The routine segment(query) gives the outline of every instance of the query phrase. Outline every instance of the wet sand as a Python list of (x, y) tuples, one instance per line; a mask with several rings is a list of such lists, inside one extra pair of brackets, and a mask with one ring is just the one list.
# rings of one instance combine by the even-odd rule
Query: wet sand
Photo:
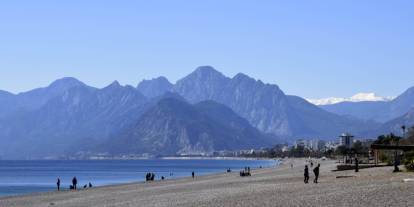
[[(276, 168), (255, 170), (251, 177), (240, 177), (238, 172), (213, 175), (198, 177), (194, 180), (190, 178), (174, 180), (159, 181), (151, 183), (140, 183), (96, 188), (74, 192), (58, 192), (44, 193), (22, 196), (0, 198), (0, 206), (15, 207), (34, 206), (38, 207), (57, 206), (72, 206), (76, 207), (97, 206), (101, 207), (105, 206), (154, 206), (158, 207), (171, 206), (186, 206), (190, 207), (197, 206), (284, 206), (414, 206), (414, 182), (402, 182), (406, 178), (414, 178), (414, 173), (392, 173), (393, 167), (387, 167), (364, 169), (357, 173), (352, 171), (330, 172), (336, 166), (334, 161), (321, 161), (320, 184), (303, 184), (303, 169), (305, 160), (295, 160), (285, 160), (284, 164)], [(294, 163), (294, 169), (290, 167), (290, 162)], [(310, 169), (311, 181), (313, 180), (313, 174)]]

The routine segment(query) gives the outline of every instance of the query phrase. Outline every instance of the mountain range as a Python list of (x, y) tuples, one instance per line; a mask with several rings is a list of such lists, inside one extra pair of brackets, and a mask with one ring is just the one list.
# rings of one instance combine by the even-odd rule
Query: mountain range
[(411, 119), (406, 106), (410, 99), (410, 92), (390, 102), (371, 102), (383, 111), (382, 104), (394, 104), (383, 108), (389, 109), (395, 117), (389, 119), (390, 123), (381, 123), (377, 120), (360, 115), (356, 116), (350, 112), (340, 113), (340, 111), (313, 105), (301, 97), (286, 95), (277, 85), (264, 83), (241, 73), (231, 78), (226, 76), (209, 66), (203, 66), (173, 84), (164, 77), (141, 81), (137, 86), (122, 86), (116, 81), (104, 88), (100, 89), (89, 86), (73, 78), (62, 78), (45, 87), (18, 94), (0, 91), (0, 156), (5, 159), (63, 158), (79, 154), (94, 154), (99, 153), (113, 155), (133, 154), (158, 156), (184, 154), (209, 154), (215, 151), (226, 150), (236, 150), (268, 147), (281, 142), (291, 142), (297, 138), (319, 138), (329, 140), (336, 139), (337, 135), (346, 132), (369, 137), (400, 122), (399, 113), (403, 120)]
[[(188, 103), (183, 99), (173, 97), (168, 98), (163, 98), (150, 108), (135, 122), (116, 139), (111, 139), (101, 145), (101, 151), (113, 154), (144, 152), (152, 154), (164, 155), (187, 154), (185, 155), (212, 153), (218, 150), (230, 150), (258, 148), (271, 144), (272, 141), (227, 107), (212, 101), (206, 101), (198, 103), (194, 105)], [(107, 146), (116, 146), (109, 149)]]
[(374, 93), (358, 93), (349, 98), (342, 98), (334, 97), (318, 99), (306, 99), (313, 104), (318, 105), (330, 105), (345, 102), (374, 102), (381, 101), (385, 102), (390, 101), (394, 99), (394, 97), (383, 97), (379, 96)]
[(375, 101), (353, 102), (345, 102), (329, 105), (324, 105), (320, 107), (327, 111), (341, 115), (352, 116), (364, 120), (372, 120), (377, 122), (384, 123), (393, 119), (403, 116), (408, 112), (414, 107), (414, 87), (408, 89), (403, 93), (394, 99), (390, 101)]

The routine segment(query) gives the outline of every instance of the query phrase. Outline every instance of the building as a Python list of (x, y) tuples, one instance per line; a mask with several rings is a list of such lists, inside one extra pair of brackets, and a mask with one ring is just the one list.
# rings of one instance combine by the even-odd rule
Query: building
[(295, 141), (294, 146), (295, 150), (296, 149), (300, 147), (303, 148), (307, 148), (308, 146), (307, 140), (301, 139), (299, 139)]
[(352, 148), (354, 136), (348, 133), (343, 133), (340, 137), (339, 135), (340, 140), (339, 138), (339, 146), (344, 146), (348, 149)]
[(314, 140), (309, 140), (309, 149), (313, 151), (318, 151), (323, 150), (325, 145), (325, 141), (317, 139), (312, 139)]
[(338, 148), (338, 143), (334, 141), (329, 141), (327, 142), (326, 142), (324, 146), (325, 150), (336, 150), (337, 146)]

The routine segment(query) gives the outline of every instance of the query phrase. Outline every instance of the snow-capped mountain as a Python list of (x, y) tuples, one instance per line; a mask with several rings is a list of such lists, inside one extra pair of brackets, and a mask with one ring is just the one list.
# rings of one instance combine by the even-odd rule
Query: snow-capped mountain
[(328, 105), (335, 104), (343, 102), (356, 102), (375, 101), (379, 101), (386, 102), (390, 101), (394, 99), (394, 97), (381, 97), (374, 93), (359, 93), (349, 98), (342, 98), (334, 97), (319, 99), (308, 99), (306, 100), (316, 105)]

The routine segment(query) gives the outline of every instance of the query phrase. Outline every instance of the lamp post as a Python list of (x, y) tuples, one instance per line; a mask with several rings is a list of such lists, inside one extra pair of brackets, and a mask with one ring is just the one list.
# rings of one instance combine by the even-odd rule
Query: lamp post
[(406, 127), (404, 124), (401, 128), (403, 131), (403, 140), (405, 138), (406, 128)]
[[(398, 167), (399, 162), (397, 148), (394, 153), (394, 159), (395, 157), (394, 164), (394, 172), (400, 172), (399, 168)], [(401, 126), (402, 131), (403, 129), (403, 138), (405, 138), (405, 133), (406, 127), (404, 124), (403, 126)], [(396, 140), (394, 140), (396, 144), (397, 147), (399, 144), (399, 140), (396, 136), (395, 139)]]
[[(395, 157), (394, 172), (398, 172), (400, 171), (398, 167), (399, 161), (397, 150), (395, 150)], [(406, 133), (406, 126), (404, 125), (402, 125), (401, 128), (403, 132), (403, 137), (402, 137), (404, 140)], [(398, 147), (399, 143), (399, 139), (397, 138), (396, 138), (396, 144)]]

